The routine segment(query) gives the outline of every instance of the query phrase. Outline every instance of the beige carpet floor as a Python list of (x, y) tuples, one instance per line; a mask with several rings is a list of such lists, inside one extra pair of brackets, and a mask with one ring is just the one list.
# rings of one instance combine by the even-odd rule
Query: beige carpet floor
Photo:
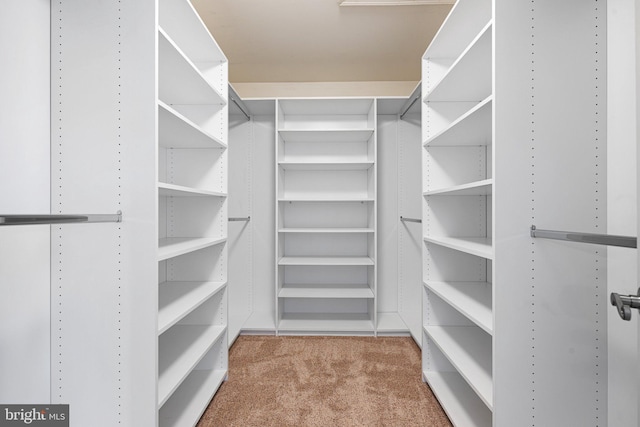
[(421, 381), (421, 359), (420, 350), (410, 337), (300, 337), (240, 336), (230, 350), (229, 365), (229, 379), (221, 387), (200, 421), (197, 427), (230, 426), (293, 426), (298, 427), (327, 426), (400, 426), (443, 427), (451, 425), (439, 404), (426, 384)]

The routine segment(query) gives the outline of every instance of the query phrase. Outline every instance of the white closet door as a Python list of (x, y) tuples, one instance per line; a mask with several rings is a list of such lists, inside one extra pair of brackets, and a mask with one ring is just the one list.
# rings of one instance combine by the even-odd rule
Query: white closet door
[[(2, 98), (0, 105), (0, 214), (49, 214), (49, 115), (49, 41), (50, 5), (48, 1), (32, 0), (12, 0), (3, 2), (0, 18), (0, 91)], [(2, 345), (0, 361), (0, 402), (5, 404), (46, 403), (50, 402), (50, 276), (50, 231), (47, 225), (0, 227), (0, 338)]]

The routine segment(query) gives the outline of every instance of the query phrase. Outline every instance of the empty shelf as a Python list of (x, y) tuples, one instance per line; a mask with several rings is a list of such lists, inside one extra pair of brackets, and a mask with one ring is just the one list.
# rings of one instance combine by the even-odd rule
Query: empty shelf
[(282, 298), (350, 298), (373, 299), (374, 295), (372, 290), (367, 284), (357, 285), (329, 285), (298, 284), (294, 285), (286, 285), (280, 289), (278, 296)]
[(468, 318), (489, 334), (493, 333), (492, 291), (492, 284), (485, 282), (441, 282), (429, 281), (424, 284), (428, 289), (453, 307), (462, 314)]
[(159, 196), (182, 197), (202, 196), (207, 197), (227, 197), (226, 193), (212, 191), (182, 186), (173, 184), (163, 183), (158, 183)]
[(214, 39), (198, 14), (190, 2), (178, 1), (163, 1), (159, 2), (159, 11), (158, 15), (159, 25), (170, 34), (171, 34), (180, 46), (184, 46), (185, 52), (193, 61), (204, 62), (226, 62), (227, 59), (222, 50)]
[(477, 256), (488, 259), (493, 259), (493, 250), (491, 238), (481, 237), (438, 237), (431, 236), (423, 238), (425, 242), (431, 243)]
[(373, 332), (373, 323), (368, 313), (285, 313), (280, 321), (277, 328), (282, 332), (290, 331), (291, 332), (322, 332), (326, 331), (337, 332)]
[(276, 324), (275, 319), (275, 314), (272, 312), (258, 312), (254, 311), (251, 315), (245, 322), (241, 328), (245, 331), (262, 331), (271, 332), (275, 331)]
[(342, 130), (320, 129), (298, 130), (288, 130), (280, 129), (279, 134), (285, 142), (313, 142), (317, 143), (328, 142), (367, 142), (374, 132), (374, 129), (356, 129)]
[(483, 401), (490, 410), (493, 406), (492, 357), (492, 338), (479, 328), (472, 326), (428, 326), (423, 329), (429, 337)]
[(195, 65), (184, 55), (180, 49), (163, 30), (158, 28), (158, 75), (159, 99), (168, 104), (191, 104), (226, 105), (226, 101), (222, 94), (209, 83)]
[(391, 333), (408, 333), (409, 329), (398, 313), (392, 312), (378, 312), (377, 315), (377, 330), (378, 334)]
[(492, 427), (492, 413), (482, 401), (478, 397), (459, 374), (455, 372), (424, 372), (423, 374), (427, 382), (449, 418), (455, 426), (476, 427)]
[(345, 170), (366, 170), (371, 168), (374, 163), (373, 161), (355, 162), (303, 162), (283, 161), (279, 163), (280, 167), (286, 170), (332, 171)]
[(491, 195), (493, 190), (493, 179), (487, 179), (479, 181), (456, 186), (455, 186), (423, 192), (425, 196), (436, 196), (440, 195), (445, 196), (449, 195), (454, 196), (464, 196)]
[(162, 261), (174, 257), (189, 253), (208, 247), (217, 245), (226, 242), (226, 238), (165, 238), (159, 240), (158, 261)]
[(226, 330), (225, 326), (213, 325), (175, 325), (159, 337), (158, 376), (158, 398), (159, 406), (162, 406), (204, 356), (223, 335)]
[(194, 370), (181, 385), (166, 403), (160, 408), (159, 415), (159, 427), (178, 427), (195, 425), (207, 407), (210, 401), (228, 374), (226, 370)]
[(445, 129), (428, 139), (424, 144), (426, 146), (481, 146), (491, 145), (492, 141), (492, 103), (493, 97), (489, 96), (453, 122)]
[(226, 282), (220, 282), (191, 281), (187, 282), (164, 282), (159, 285), (158, 333), (161, 334), (226, 286)]
[(278, 265), (301, 266), (373, 266), (374, 262), (370, 257), (366, 256), (361, 257), (355, 256), (339, 256), (335, 257), (325, 256), (318, 257), (318, 256), (313, 257), (299, 256), (294, 257), (292, 256), (285, 256), (279, 259)]
[(228, 146), (218, 138), (210, 134), (180, 113), (162, 101), (158, 101), (158, 113), (159, 129), (158, 136), (159, 142), (162, 147), (173, 148), (225, 148)]
[(441, 81), (437, 83), (425, 97), (423, 102), (442, 101), (475, 101), (479, 102), (487, 98), (492, 92), (492, 24), (490, 21), (477, 37), (452, 65)]
[(336, 233), (373, 233), (375, 229), (371, 228), (348, 228), (343, 228), (282, 228), (278, 230), (281, 233), (325, 233), (329, 234)]

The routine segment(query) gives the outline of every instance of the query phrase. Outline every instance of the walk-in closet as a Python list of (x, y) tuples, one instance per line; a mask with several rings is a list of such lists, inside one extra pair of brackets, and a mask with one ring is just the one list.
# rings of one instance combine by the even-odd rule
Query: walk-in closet
[(638, 252), (638, 123), (640, 52), (640, 0), (338, 0), (306, 4), (284, 0), (7, 0), (0, 9), (0, 283), (0, 426), (27, 425), (154, 427), (369, 425), (484, 427), (588, 426), (633, 427), (640, 425)]

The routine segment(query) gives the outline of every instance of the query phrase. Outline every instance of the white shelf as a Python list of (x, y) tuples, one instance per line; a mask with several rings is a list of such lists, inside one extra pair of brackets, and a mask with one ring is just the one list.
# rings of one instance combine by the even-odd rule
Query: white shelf
[(303, 233), (316, 234), (349, 234), (370, 233), (374, 233), (374, 228), (282, 228), (277, 231), (280, 233), (298, 233), (305, 234)]
[(183, 54), (181, 50), (160, 27), (158, 31), (159, 91), (159, 97), (165, 104), (193, 104), (226, 105), (226, 100), (223, 95), (208, 82), (194, 64)]
[(374, 261), (369, 257), (362, 257), (348, 256), (334, 257), (326, 256), (320, 257), (286, 256), (279, 259), (278, 265), (301, 266), (374, 266)]
[(258, 312), (254, 311), (248, 319), (247, 319), (242, 327), (242, 331), (260, 331), (270, 333), (275, 331), (275, 313), (271, 312)]
[(278, 199), (279, 202), (372, 202), (376, 200), (371, 197), (360, 197), (338, 198), (309, 197), (293, 197), (295, 198), (287, 197), (283, 197)]
[(285, 313), (279, 323), (278, 328), (280, 332), (352, 332), (373, 332), (374, 326), (368, 313)]
[(159, 415), (159, 427), (174, 427), (191, 426), (196, 424), (206, 409), (213, 396), (227, 376), (227, 370), (194, 370), (173, 394), (169, 400), (160, 408)]
[(453, 64), (444, 76), (424, 98), (424, 102), (450, 101), (475, 101), (480, 102), (492, 94), (492, 25), (490, 21), (478, 36)]
[(159, 127), (158, 138), (160, 146), (168, 148), (227, 148), (227, 144), (209, 133), (177, 111), (162, 101), (158, 101), (158, 119)]
[(229, 196), (225, 193), (218, 192), (200, 189), (171, 184), (159, 182), (158, 184), (159, 196), (172, 197), (191, 197), (195, 196), (208, 197), (225, 197)]
[(192, 282), (163, 282), (159, 286), (158, 334), (161, 334), (179, 321), (211, 297), (220, 291), (226, 286), (226, 282), (214, 282), (194, 281)]
[(159, 337), (158, 382), (158, 407), (162, 406), (204, 356), (225, 333), (227, 327), (216, 325), (175, 325)]
[(455, 372), (423, 372), (424, 377), (454, 426), (459, 427), (492, 427), (492, 413), (473, 391), (459, 374)]
[(377, 312), (377, 330), (378, 334), (391, 333), (409, 333), (409, 329), (398, 313), (384, 312)]
[(190, 1), (164, 0), (159, 0), (159, 25), (171, 35), (179, 45), (183, 47), (188, 57), (194, 62), (215, 63), (226, 62), (226, 57), (221, 49), (192, 5)]
[(469, 326), (428, 326), (423, 329), (436, 346), (441, 350), (444, 355), (458, 371), (489, 409), (493, 407), (492, 355), (492, 342), (491, 337), (477, 327)]
[(492, 114), (493, 96), (491, 95), (451, 123), (451, 124), (441, 131), (425, 141), (424, 146), (487, 146), (492, 144)]
[(282, 161), (278, 163), (283, 170), (298, 170), (321, 171), (360, 170), (368, 170), (374, 165), (374, 161), (352, 162), (298, 162)]
[(476, 196), (491, 195), (493, 190), (493, 179), (486, 179), (480, 181), (439, 189), (423, 192), (424, 196), (435, 196), (439, 195), (448, 196)]
[(481, 237), (441, 237), (429, 236), (424, 238), (425, 242), (436, 244), (442, 246), (491, 260), (493, 259), (494, 253), (491, 238)]
[(286, 143), (292, 143), (299, 142), (312, 143), (335, 142), (367, 142), (373, 135), (375, 129), (349, 129), (345, 130), (321, 129), (293, 130), (281, 129), (278, 133)]
[(433, 58), (457, 58), (485, 25), (492, 18), (492, 4), (491, 0), (478, 0), (464, 1), (457, 1), (425, 52), (424, 59)]
[(175, 257), (226, 242), (227, 238), (164, 238), (159, 240), (158, 257), (158, 261), (162, 261), (170, 258)]
[(424, 284), (428, 289), (453, 307), (489, 334), (493, 334), (492, 290), (492, 283), (482, 282), (441, 282), (429, 281)]
[(293, 284), (282, 287), (277, 295), (281, 298), (329, 298), (352, 299), (374, 299), (374, 293), (367, 284), (357, 285), (333, 285), (311, 284)]

